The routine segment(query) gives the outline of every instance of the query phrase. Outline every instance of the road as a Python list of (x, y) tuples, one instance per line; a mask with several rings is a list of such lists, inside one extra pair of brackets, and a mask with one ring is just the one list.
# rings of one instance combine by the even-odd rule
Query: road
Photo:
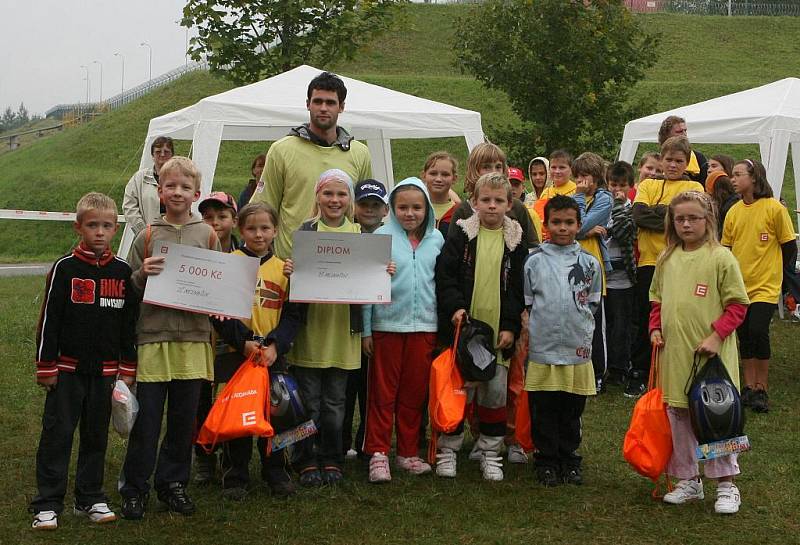
[(52, 264), (32, 263), (27, 264), (0, 264), (0, 277), (23, 276), (41, 276), (46, 275)]

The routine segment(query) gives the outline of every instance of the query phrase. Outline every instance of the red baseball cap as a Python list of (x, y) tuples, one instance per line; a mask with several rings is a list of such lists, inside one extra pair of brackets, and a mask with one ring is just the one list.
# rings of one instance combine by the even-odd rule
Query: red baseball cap
[(238, 208), (235, 200), (232, 195), (220, 191), (216, 191), (211, 193), (198, 204), (198, 209), (202, 214), (204, 209), (210, 202), (215, 201), (220, 203), (224, 206), (233, 210), (235, 216), (238, 212)]
[(516, 167), (508, 167), (508, 177), (509, 181), (514, 180), (524, 183), (525, 182), (525, 178), (522, 170)]

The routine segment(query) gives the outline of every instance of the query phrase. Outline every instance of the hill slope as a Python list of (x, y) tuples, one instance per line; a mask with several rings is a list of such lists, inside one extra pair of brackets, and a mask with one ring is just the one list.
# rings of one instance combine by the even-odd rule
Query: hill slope
[[(150, 119), (189, 105), (206, 96), (232, 88), (230, 83), (205, 73), (193, 73), (145, 97), (92, 123), (43, 139), (20, 150), (0, 156), (0, 208), (71, 210), (80, 195), (92, 189), (106, 192), (120, 200), (126, 180), (137, 170), (144, 136)], [(647, 25), (664, 33), (661, 59), (636, 92), (651, 97), (657, 111), (726, 94), (800, 73), (800, 57), (788, 54), (800, 36), (796, 18), (735, 18), (668, 15), (641, 16)], [(399, 28), (366, 47), (355, 60), (328, 67), (344, 74), (401, 91), (482, 112), (485, 129), (518, 122), (504, 94), (486, 90), (477, 81), (459, 72), (451, 45), (454, 18), (471, 8), (455, 5), (408, 5)], [(69, 249), (74, 239), (69, 225), (50, 222), (3, 222), (0, 231), (0, 261), (49, 259)], [(267, 143), (223, 143), (214, 184), (218, 188), (237, 193), (247, 180), (252, 157), (266, 149)], [(466, 150), (462, 139), (397, 141), (392, 145), (396, 179), (418, 174), (425, 156), (435, 149), (446, 148), (465, 161)], [(758, 153), (755, 146), (702, 146), (707, 155), (724, 150), (741, 157)], [(187, 154), (189, 142), (179, 142), (175, 151)]]

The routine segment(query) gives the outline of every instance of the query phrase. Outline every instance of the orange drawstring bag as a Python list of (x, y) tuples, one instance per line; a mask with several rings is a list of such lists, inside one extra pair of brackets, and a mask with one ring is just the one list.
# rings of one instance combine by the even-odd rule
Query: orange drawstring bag
[(432, 433), (428, 451), (428, 458), (431, 464), (435, 462), (438, 433), (452, 433), (464, 419), (467, 395), (464, 389), (464, 382), (456, 363), (456, 348), (459, 339), (461, 326), (459, 322), (456, 328), (455, 337), (453, 346), (442, 352), (432, 363), (431, 369), (428, 407)]
[(198, 435), (196, 443), (210, 454), (218, 443), (250, 435), (266, 437), (271, 437), (275, 434), (270, 422), (270, 397), (268, 368), (263, 363), (261, 350), (255, 350), (242, 364), (217, 397)]
[[(654, 482), (653, 498), (658, 497), (658, 483), (660, 476), (664, 473), (672, 453), (672, 443), (671, 428), (659, 383), (660, 351), (655, 345), (652, 351), (648, 390), (637, 402), (634, 408), (629, 428), (624, 438), (623, 451), (624, 458), (636, 471)], [(670, 487), (670, 481), (666, 478), (668, 490)]]
[(533, 452), (535, 449), (532, 438), (531, 423), (528, 400), (528, 392), (523, 390), (517, 398), (515, 420), (515, 429), (514, 436), (517, 444), (523, 448), (526, 453)]

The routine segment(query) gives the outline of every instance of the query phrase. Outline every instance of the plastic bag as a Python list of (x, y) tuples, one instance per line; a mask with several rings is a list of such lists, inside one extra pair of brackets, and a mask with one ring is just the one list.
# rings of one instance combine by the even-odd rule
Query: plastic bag
[(124, 439), (128, 438), (133, 427), (139, 410), (139, 405), (135, 396), (123, 380), (117, 379), (112, 393), (111, 410), (111, 420), (114, 430)]
[(497, 357), (494, 345), (494, 331), (490, 325), (482, 321), (471, 318), (464, 320), (459, 340), (456, 344), (456, 360), (463, 379), (468, 382), (483, 382), (491, 380), (496, 375), (497, 363)]
[(698, 369), (700, 356), (696, 354), (690, 381), (687, 385), (688, 408), (692, 427), (699, 444), (705, 444), (742, 436), (744, 427), (744, 413), (740, 395), (721, 359), (717, 356), (710, 357), (703, 366)]

